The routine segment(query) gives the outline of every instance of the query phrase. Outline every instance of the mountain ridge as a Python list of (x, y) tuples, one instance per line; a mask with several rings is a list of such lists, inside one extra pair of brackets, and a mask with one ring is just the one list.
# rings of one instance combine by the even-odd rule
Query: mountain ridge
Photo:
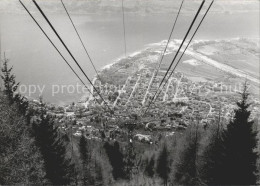
[[(64, 3), (67, 7), (70, 12), (74, 14), (99, 13), (117, 13), (122, 12), (121, 1), (109, 0), (78, 0), (74, 1), (70, 0), (66, 0)], [(126, 13), (141, 13), (145, 14), (156, 13), (172, 13), (177, 12), (181, 1), (175, 4), (169, 0), (124, 0), (125, 10)], [(255, 0), (243, 1), (228, 0), (228, 1), (221, 0), (215, 2), (212, 8), (212, 12), (219, 13), (231, 13), (245, 11), (259, 11), (259, 1)], [(0, 13), (2, 12), (23, 13), (24, 11), (22, 7), (18, 1), (12, 0), (1, 0), (0, 5)], [(48, 0), (43, 1), (37, 1), (39, 4), (45, 11), (53, 13), (60, 13), (64, 12), (63, 8), (60, 1)], [(191, 12), (198, 7), (201, 1), (197, 0), (192, 0), (194, 1), (184, 2), (183, 13), (187, 13)], [(36, 11), (32, 1), (23, 1), (26, 6), (32, 11)], [(210, 2), (206, 2), (206, 6), (207, 4)]]

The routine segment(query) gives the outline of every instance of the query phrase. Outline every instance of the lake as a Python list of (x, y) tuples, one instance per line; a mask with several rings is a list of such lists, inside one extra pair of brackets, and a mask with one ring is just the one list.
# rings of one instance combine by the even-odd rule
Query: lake
[[(23, 85), (24, 92), (31, 85), (37, 85), (44, 88), (43, 97), (46, 101), (61, 104), (77, 101), (82, 95), (82, 93), (77, 93), (64, 89), (53, 96), (52, 93), (53, 85), (77, 85), (78, 80), (51, 45), (28, 15), (24, 14), (0, 14), (0, 18), (2, 38), (2, 51), (5, 51), (6, 56), (14, 67), (14, 71), (19, 82)], [(73, 15), (72, 17), (95, 65), (99, 70), (104, 66), (111, 63), (116, 59), (124, 56), (124, 50), (122, 18), (121, 14), (91, 14), (87, 15)], [(195, 39), (221, 39), (241, 37), (252, 38), (259, 38), (259, 12), (239, 12), (241, 13), (211, 14), (206, 18)], [(125, 20), (126, 26), (126, 36), (127, 54), (137, 51), (145, 47), (147, 44), (159, 42), (168, 38), (174, 19), (174, 15), (145, 15), (126, 14)], [(84, 51), (69, 20), (65, 14), (48, 14), (49, 18), (87, 74), (92, 79), (95, 73)], [(173, 39), (182, 39), (192, 19), (192, 15), (181, 15), (172, 38)], [(73, 62), (49, 28), (39, 13), (34, 14), (36, 18), (61, 50), (67, 59), (73, 64)], [(36, 93), (30, 95), (30, 97), (38, 97), (41, 92), (37, 89)], [(31, 86), (31, 91), (33, 92), (33, 86)], [(81, 74), (82, 78), (87, 82)]]

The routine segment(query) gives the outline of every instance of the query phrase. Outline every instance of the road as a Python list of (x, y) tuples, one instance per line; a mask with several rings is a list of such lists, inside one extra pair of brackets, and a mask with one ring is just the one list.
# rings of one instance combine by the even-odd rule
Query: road
[[(185, 54), (190, 56), (198, 60), (221, 70), (225, 72), (229, 73), (238, 77), (244, 78), (249, 80), (258, 84), (260, 84), (260, 80), (256, 78), (251, 76), (245, 72), (241, 70), (233, 68), (233, 67), (223, 64), (199, 53), (191, 49), (187, 49), (189, 50), (186, 50)], [(183, 51), (182, 49), (181, 51)]]

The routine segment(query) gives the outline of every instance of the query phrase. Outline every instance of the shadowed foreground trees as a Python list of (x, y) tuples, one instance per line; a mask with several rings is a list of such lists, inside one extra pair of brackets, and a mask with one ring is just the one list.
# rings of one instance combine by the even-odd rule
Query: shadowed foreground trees
[(219, 122), (215, 124), (217, 125), (210, 128), (208, 136), (206, 138), (207, 142), (208, 142), (206, 147), (204, 148), (203, 152), (203, 156), (202, 158), (203, 162), (201, 168), (201, 177), (205, 184), (212, 185), (218, 185), (220, 178), (224, 176), (223, 175), (224, 171), (222, 171), (224, 167), (223, 161), (225, 153), (225, 147), (224, 149), (223, 139), (224, 131), (222, 127), (221, 126), (220, 122)]
[(13, 67), (9, 68), (8, 65), (8, 60), (4, 58), (3, 63), (2, 74), (1, 79), (2, 77), (4, 83), (3, 92), (0, 91), (0, 183), (5, 185), (10, 184), (41, 184), (46, 182), (45, 178), (44, 180), (45, 173), (43, 165), (43, 160), (41, 154), (38, 149), (32, 136), (32, 130), (31, 126), (29, 122), (29, 115), (26, 115), (27, 110), (28, 106), (28, 101), (24, 97), (15, 92), (20, 84), (15, 82), (15, 76), (12, 72)]
[(205, 149), (204, 154), (203, 178), (205, 183), (212, 185), (256, 185), (257, 181), (257, 160), (258, 156), (256, 151), (257, 141), (257, 132), (253, 126), (254, 122), (250, 120), (250, 115), (251, 113), (249, 109), (250, 105), (248, 102), (248, 96), (249, 96), (247, 83), (245, 83), (242, 93), (240, 93), (241, 97), (241, 100), (237, 102), (237, 108), (234, 110), (235, 114), (225, 129), (218, 127), (211, 133), (208, 145)]
[(170, 169), (169, 153), (167, 147), (167, 146), (168, 145), (164, 144), (162, 149), (160, 153), (159, 154), (158, 160), (157, 161), (158, 163), (157, 164), (156, 171), (159, 176), (163, 181), (163, 184), (167, 186), (169, 177)]
[(125, 179), (126, 177), (125, 171), (124, 158), (123, 154), (120, 150), (120, 147), (118, 142), (117, 141), (112, 144), (111, 144), (108, 142), (105, 143), (104, 146), (106, 152), (109, 159), (110, 163), (112, 167), (112, 173), (115, 180), (120, 179)]
[(154, 154), (149, 160), (147, 157), (146, 161), (146, 165), (144, 171), (144, 172), (147, 176), (152, 178), (155, 174), (155, 159)]
[(45, 183), (45, 178), (44, 180), (45, 173), (43, 165), (43, 160), (41, 154), (35, 144), (35, 141), (32, 136), (30, 127), (27, 122), (25, 117), (20, 114), (18, 107), (15, 103), (11, 105), (4, 95), (0, 91), (0, 157), (0, 184), (6, 185), (23, 184), (40, 184)]
[(248, 103), (248, 96), (249, 96), (247, 83), (246, 82), (244, 88), (241, 94), (241, 100), (237, 102), (237, 109), (235, 109), (235, 115), (227, 127), (227, 129), (224, 136), (225, 156), (223, 164), (224, 164), (223, 171), (224, 171), (222, 180), (220, 177), (219, 182), (220, 184), (235, 185), (255, 185), (257, 180), (256, 172), (257, 170), (257, 154), (256, 150), (257, 142), (257, 132), (255, 131), (253, 126), (254, 122), (250, 120), (250, 115), (251, 113), (249, 109), (250, 103)]
[(39, 148), (44, 160), (44, 165), (46, 173), (46, 177), (52, 184), (57, 185), (67, 185), (72, 184), (75, 180), (74, 181), (75, 176), (73, 170), (74, 172), (74, 166), (71, 161), (66, 155), (66, 148), (64, 142), (61, 140), (60, 135), (56, 127), (52, 118), (44, 113), (44, 109), (41, 114), (39, 122), (34, 122), (33, 127), (35, 135), (36, 143)]
[(79, 150), (80, 156), (82, 163), (82, 180), (84, 185), (93, 185), (95, 180), (93, 174), (94, 172), (91, 166), (94, 163), (90, 162), (92, 161), (91, 153), (91, 149), (90, 144), (84, 135), (82, 134), (79, 141)]
[(179, 149), (177, 155), (177, 159), (174, 164), (173, 169), (173, 181), (175, 184), (184, 185), (197, 185), (201, 182), (199, 173), (200, 159), (198, 153), (200, 147), (201, 133), (200, 129), (198, 125), (194, 126), (192, 126), (188, 129), (185, 132), (183, 139), (183, 141), (180, 141), (179, 145)]

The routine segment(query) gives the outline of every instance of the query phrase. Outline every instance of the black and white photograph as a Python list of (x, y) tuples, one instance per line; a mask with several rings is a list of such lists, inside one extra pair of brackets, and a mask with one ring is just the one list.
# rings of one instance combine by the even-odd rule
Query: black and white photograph
[(126, 186), (224, 185), (260, 185), (260, 15), (260, 0), (0, 0), (0, 185)]

